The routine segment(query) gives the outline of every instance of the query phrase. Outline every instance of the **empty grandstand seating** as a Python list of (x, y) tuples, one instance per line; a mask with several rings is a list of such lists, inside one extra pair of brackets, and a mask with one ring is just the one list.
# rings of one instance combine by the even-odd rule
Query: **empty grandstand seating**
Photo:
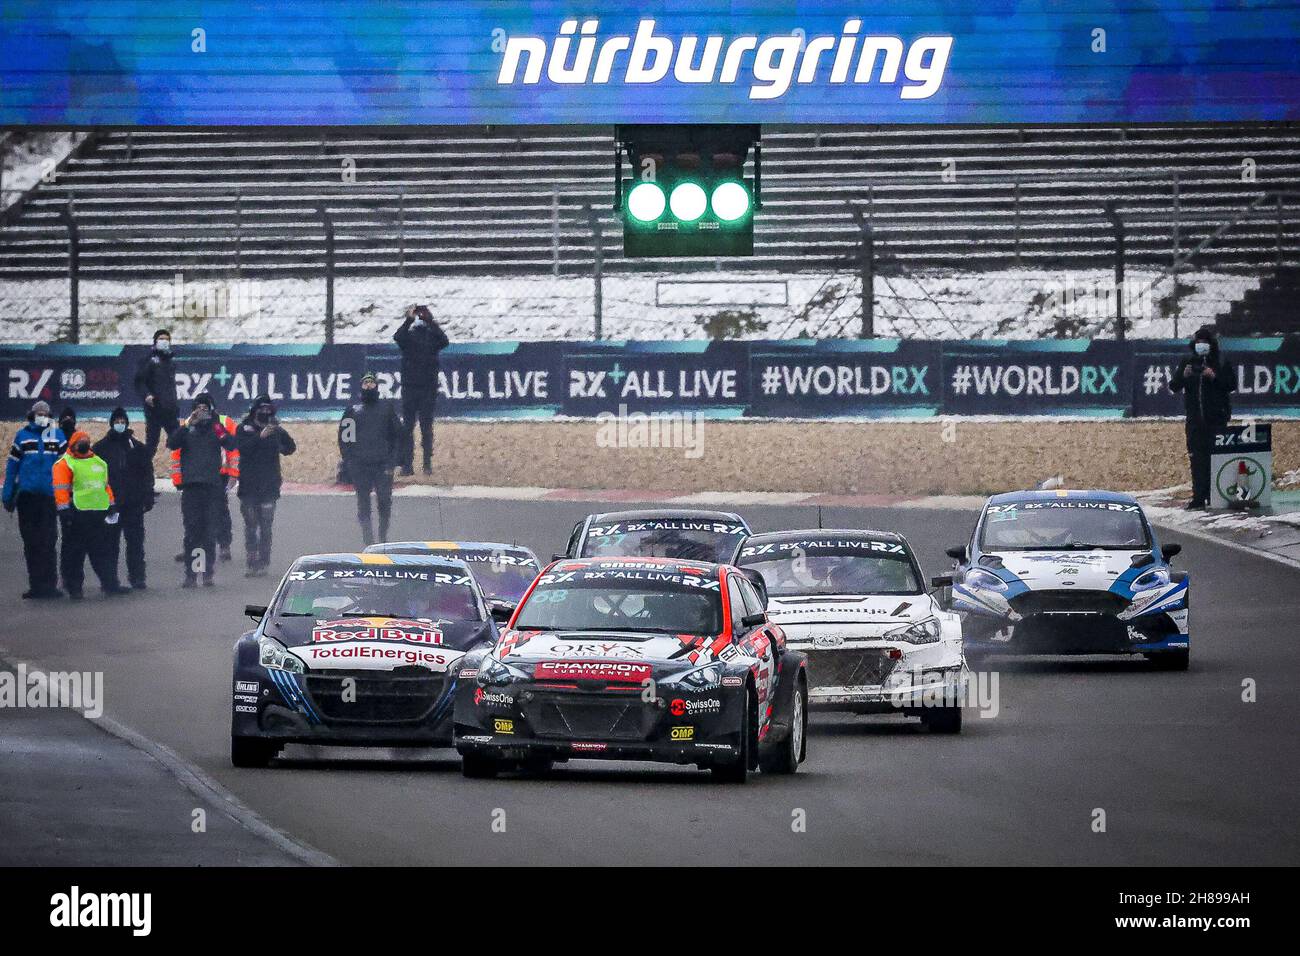
[[(49, 277), (66, 271), (67, 231), (59, 217), (70, 201), (80, 227), (83, 276), (156, 278), (172, 274), (268, 276), (320, 274), (324, 254), (323, 210), (335, 224), (339, 273), (384, 275), (573, 273), (591, 268), (592, 243), (585, 203), (603, 216), (606, 270), (714, 268), (713, 260), (635, 261), (620, 257), (620, 232), (612, 209), (614, 146), (609, 128), (472, 128), (396, 132), (344, 131), (104, 132), (86, 140), (52, 183), (42, 184), (8, 214), (0, 231), (0, 278)], [(1096, 128), (764, 128), (762, 209), (757, 218), (755, 257), (726, 263), (724, 267), (789, 272), (852, 263), (859, 235), (849, 205), (860, 204), (873, 227), (882, 268), (965, 270), (998, 267), (1098, 267), (1110, 261), (1114, 241), (1102, 207), (1113, 200), (1127, 225), (1130, 265), (1162, 268), (1225, 224), (1235, 222), (1194, 259), (1194, 267), (1260, 272), (1300, 260), (1300, 129), (1290, 125)], [(1281, 225), (1273, 194), (1288, 192)], [(1253, 213), (1242, 210), (1267, 193)]]

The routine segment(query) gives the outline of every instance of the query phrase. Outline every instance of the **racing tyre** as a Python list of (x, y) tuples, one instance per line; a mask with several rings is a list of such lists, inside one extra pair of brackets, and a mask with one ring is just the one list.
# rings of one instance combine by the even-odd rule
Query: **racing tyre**
[(805, 681), (796, 661), (786, 663), (787, 673), (793, 679), (786, 682), (788, 686), (780, 692), (776, 705), (777, 721), (784, 733), (781, 741), (770, 746), (759, 748), (759, 761), (762, 772), (773, 774), (794, 774), (805, 753), (807, 718), (807, 694)]
[(729, 763), (713, 766), (711, 770), (714, 779), (722, 783), (742, 784), (746, 782), (750, 765), (754, 744), (752, 739), (756, 734), (751, 692), (747, 684), (744, 694), (742, 720), (739, 736), (742, 747)]
[(958, 706), (946, 706), (934, 708), (922, 708), (921, 713), (922, 724), (928, 732), (944, 734), (960, 734), (962, 729), (962, 708)]
[(281, 749), (277, 744), (259, 739), (238, 737), (231, 737), (231, 765), (241, 768), (266, 768)]
[(1188, 649), (1180, 649), (1156, 654), (1148, 655), (1148, 659), (1154, 668), (1161, 670), (1178, 671), (1185, 671), (1189, 669), (1190, 659), (1190, 653)]
[(496, 777), (500, 768), (498, 761), (492, 758), (478, 754), (467, 753), (462, 756), (462, 773), (465, 778), (474, 779), (492, 779)]

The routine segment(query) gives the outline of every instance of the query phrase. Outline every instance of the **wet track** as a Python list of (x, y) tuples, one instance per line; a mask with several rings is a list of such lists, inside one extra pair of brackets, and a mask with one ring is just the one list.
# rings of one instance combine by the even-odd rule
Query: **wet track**
[[(349, 864), (525, 863), (1078, 864), (1291, 864), (1300, 856), (1297, 728), (1300, 724), (1300, 571), (1193, 539), (1176, 563), (1193, 573), (1192, 671), (1153, 672), (1141, 660), (1008, 661), (997, 663), (1001, 710), (992, 720), (968, 710), (965, 733), (957, 737), (930, 736), (902, 719), (818, 715), (810, 731), (809, 759), (794, 778), (755, 777), (744, 787), (721, 787), (703, 773), (669, 766), (572, 762), (544, 778), (461, 779), (455, 753), (292, 749), (270, 770), (234, 770), (228, 763), (231, 645), (245, 625), (244, 603), (265, 603), (275, 579), (245, 580), (241, 562), (220, 567), (218, 588), (181, 592), (171, 556), (179, 545), (179, 500), (168, 494), (150, 518), (150, 592), (109, 602), (95, 595), (80, 604), (20, 602), (22, 560), (15, 526), (0, 536), (4, 568), (0, 644), (16, 659), (36, 659), (58, 669), (104, 670), (107, 713), (191, 760), (275, 826)], [(608, 504), (398, 498), (394, 525), (402, 537), (516, 539), (548, 558), (582, 514)], [(359, 547), (349, 497), (283, 499), (276, 522), (277, 571), (298, 553)], [(966, 540), (974, 514), (918, 509), (825, 509), (826, 525), (890, 528), (908, 535), (929, 575), (948, 567), (942, 548)], [(810, 508), (752, 507), (740, 509), (757, 531), (816, 522)], [(1242, 702), (1242, 681), (1257, 681), (1258, 703)], [(187, 819), (157, 822), (192, 840)], [(1093, 832), (1094, 809), (1106, 810), (1106, 833)], [(807, 831), (792, 832), (798, 810)]]

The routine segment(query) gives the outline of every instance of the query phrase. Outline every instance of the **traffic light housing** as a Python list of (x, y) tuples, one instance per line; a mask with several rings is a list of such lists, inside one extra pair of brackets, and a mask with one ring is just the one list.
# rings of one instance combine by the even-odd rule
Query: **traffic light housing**
[[(625, 125), (617, 127), (616, 204), (623, 222), (624, 254), (628, 258), (746, 256), (753, 254), (753, 214), (760, 204), (761, 164), (760, 128), (755, 125)], [(754, 178), (748, 181), (743, 173), (751, 148), (754, 153)], [(625, 152), (630, 162), (630, 174), (625, 176), (622, 161)]]

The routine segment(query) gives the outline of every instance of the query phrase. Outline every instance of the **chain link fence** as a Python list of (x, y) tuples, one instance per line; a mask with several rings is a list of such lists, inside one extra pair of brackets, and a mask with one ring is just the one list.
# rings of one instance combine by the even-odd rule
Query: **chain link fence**
[[(270, 195), (247, 190), (175, 190), (193, 202), (189, 215), (136, 226), (80, 213), (76, 196), (55, 209), (65, 253), (43, 258), (45, 273), (0, 279), (0, 340), (11, 342), (147, 342), (155, 328), (167, 325), (188, 342), (384, 341), (408, 305), (426, 302), (453, 338), (464, 340), (893, 337), (910, 338), (1173, 337), (1230, 312), (1271, 270), (1227, 257), (1212, 269), (1199, 264), (1223, 251), (1242, 253), (1241, 226), (1250, 225), (1245, 258), (1280, 270), (1300, 263), (1300, 206), (1295, 195), (1264, 193), (1215, 220), (1181, 215), (1178, 202), (1155, 212), (1098, 200), (1067, 223), (1086, 232), (1087, 257), (1059, 266), (1061, 239), (1046, 244), (1039, 233), (1060, 234), (1061, 220), (1036, 218), (1021, 211), (1025, 183), (987, 180), (978, 214), (901, 213), (889, 205), (889, 191), (872, 183), (836, 180), (840, 203), (825, 211), (825, 234), (799, 240), (781, 234), (786, 204), (778, 199), (757, 220), (760, 254), (753, 260), (628, 260), (621, 258), (620, 223), (611, 209), (594, 204), (591, 192), (540, 194), (547, 227), (531, 223), (505, 234), (473, 227), (473, 204), (466, 204), (462, 241), (454, 255), (438, 253), (448, 228), (417, 217), (423, 198), (402, 192), (344, 190), (277, 218), (252, 211)], [(926, 245), (925, 227), (985, 244)], [(131, 264), (133, 248), (147, 249), (174, 267)]]

